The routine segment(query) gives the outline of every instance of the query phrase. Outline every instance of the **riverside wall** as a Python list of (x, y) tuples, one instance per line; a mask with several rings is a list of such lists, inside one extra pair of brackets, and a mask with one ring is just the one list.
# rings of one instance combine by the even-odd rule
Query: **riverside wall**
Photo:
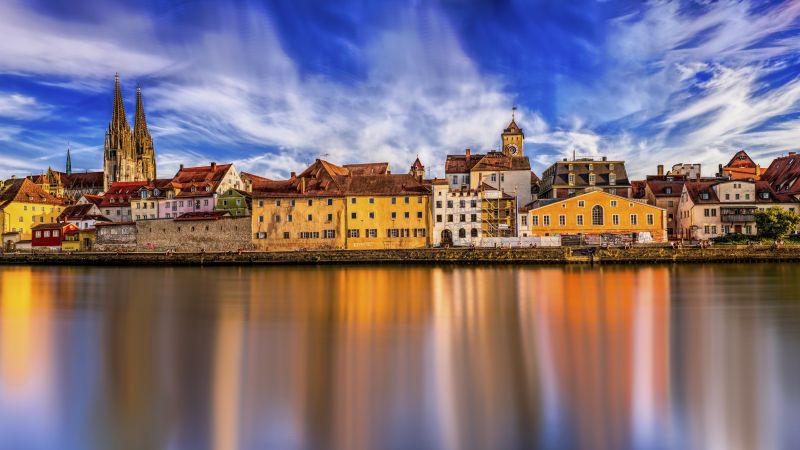
[(600, 249), (560, 248), (468, 248), (380, 250), (324, 250), (297, 252), (194, 252), (188, 253), (172, 252), (87, 252), (40, 254), (25, 253), (5, 254), (0, 256), (0, 264), (85, 265), (265, 265), (314, 264), (332, 265), (339, 264), (542, 264), (631, 264), (688, 263), (765, 262), (800, 262), (800, 246), (789, 246), (775, 249), (768, 247), (719, 247), (703, 249), (695, 248), (674, 249), (654, 246), (646, 247)]

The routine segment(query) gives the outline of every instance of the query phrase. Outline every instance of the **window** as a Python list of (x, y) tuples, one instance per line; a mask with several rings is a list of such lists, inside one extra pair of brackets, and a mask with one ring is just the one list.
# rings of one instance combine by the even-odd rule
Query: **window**
[(351, 199), (351, 204), (356, 204), (356, 198), (354, 197), (352, 198)]
[(665, 188), (664, 189), (664, 193), (667, 194), (672, 194), (672, 189), (671, 187), (667, 187)]
[(466, 222), (466, 215), (464, 214), (460, 214), (459, 219), (459, 221), (463, 223), (464, 222)]
[(377, 238), (377, 229), (367, 229), (366, 232), (366, 237), (369, 238)]
[(399, 237), (399, 230), (397, 229), (387, 229), (387, 237), (391, 238), (395, 238)]
[(348, 231), (348, 237), (351, 238), (358, 238), (359, 236), (359, 229), (351, 229), (349, 230)]
[(371, 197), (371, 198), (368, 199), (368, 203), (370, 204), (374, 204), (374, 201), (375, 199)]
[(453, 222), (453, 216), (452, 214), (448, 214), (447, 217), (447, 222)]
[(496, 182), (497, 181), (497, 177), (496, 174), (491, 174), (490, 179), (492, 182)]
[(329, 213), (328, 215), (327, 213), (327, 222), (331, 222), (333, 219), (333, 214)]
[(521, 225), (526, 226), (527, 226), (527, 215), (522, 215), (521, 217), (520, 215)]
[(470, 207), (472, 208), (476, 208), (477, 206), (477, 201), (475, 200), (471, 200), (470, 203)]
[(619, 215), (615, 214), (613, 214), (612, 217), (612, 224), (615, 225), (619, 225)]
[(615, 174), (614, 173), (610, 173), (609, 176), (609, 183), (610, 185), (614, 185), (616, 180), (615, 178)]
[(582, 226), (584, 223), (584, 216), (582, 215), (577, 215), (576, 217), (576, 221), (577, 225)]
[(764, 199), (769, 199), (769, 192), (765, 192), (767, 191), (761, 193), (761, 198)]
[(574, 174), (570, 173), (568, 176), (568, 184), (571, 186), (575, 185), (574, 184)]
[(457, 176), (453, 176), (452, 179), (452, 184), (456, 185), (457, 183), (458, 185), (458, 178)]
[(274, 220), (274, 222), (279, 223), (281, 219), (280, 216), (281, 215), (275, 215)]
[(396, 197), (392, 197), (391, 200), (391, 204), (396, 204), (396, 199), (397, 201)]
[(460, 200), (459, 203), (459, 207), (461, 208), (465, 208), (466, 204), (465, 200)]
[(307, 201), (307, 205), (309, 206), (313, 206), (313, 201), (312, 199), (308, 199)]
[(437, 223), (441, 223), (442, 221), (442, 215), (436, 215), (436, 221)]
[(375, 215), (375, 213), (373, 212), (369, 212), (369, 217), (370, 219), (374, 219)]
[(327, 198), (327, 204), (328, 206), (332, 206), (333, 204), (333, 199), (329, 198), (328, 200)]
[(437, 200), (435, 204), (437, 209), (443, 208), (442, 207), (442, 202), (439, 200)]
[(704, 228), (704, 233), (706, 234), (710, 234), (710, 227), (709, 225), (705, 225)]
[(616, 207), (617, 206), (617, 202), (616, 200), (612, 200), (610, 203), (612, 207)]
[(288, 214), (287, 217), (287, 222), (291, 222), (293, 221), (293, 217), (292, 214)]
[(478, 230), (477, 228), (473, 228), (470, 233), (471, 237), (476, 238), (478, 237)]
[(595, 205), (592, 209), (592, 225), (597, 226), (602, 226), (604, 223), (603, 212), (603, 208), (599, 205)]
[(313, 215), (309, 214), (307, 216), (307, 221), (309, 221), (309, 222), (313, 220)]
[(745, 198), (746, 200), (750, 200), (750, 195), (749, 193), (745, 193)]
[(418, 204), (422, 204), (423, 202), (423, 198), (422, 196), (418, 196), (417, 198), (417, 202)]
[(45, 232), (44, 230), (43, 237), (50, 237), (50, 231), (46, 230)]
[(578, 207), (582, 208), (585, 207), (585, 201), (581, 200), (582, 201), (578, 201)]
[(452, 200), (448, 200), (447, 203), (447, 208), (453, 208), (453, 202)]
[(534, 226), (538, 226), (539, 218), (538, 216), (532, 216), (532, 225)]
[(34, 234), (36, 238), (40, 238), (41, 237), (41, 233), (40, 231), (36, 231)]
[(704, 208), (704, 217), (709, 217), (710, 215), (710, 210), (708, 208)]
[(714, 235), (718, 234), (717, 233), (717, 226), (713, 225), (712, 227), (711, 225), (711, 233)]
[(591, 185), (595, 185), (595, 181), (596, 179), (595, 174), (591, 173), (590, 173), (588, 179), (589, 177), (589, 184)]
[(284, 232), (283, 235), (283, 239), (290, 239), (290, 233), (288, 232)]
[(410, 197), (406, 196), (405, 198), (404, 196), (404, 202), (405, 204), (409, 204), (410, 202)]
[(464, 228), (460, 228), (462, 229), (459, 229), (458, 234), (459, 238), (466, 238), (466, 231)]
[(711, 211), (711, 217), (716, 217), (717, 215), (717, 210), (716, 208), (712, 208)]
[(740, 194), (738, 193), (735, 194), (735, 199), (738, 200), (740, 199)]
[(296, 202), (297, 201), (293, 199), (291, 200), (290, 201), (290, 206), (293, 207), (295, 206)]
[(404, 217), (405, 219), (409, 219), (410, 217), (410, 213), (408, 212), (404, 212)]
[(417, 217), (418, 219), (422, 219), (423, 218), (423, 214), (420, 210), (418, 213), (417, 211)]
[(725, 194), (725, 199), (728, 200), (730, 200), (730, 194), (728, 193)]
[(396, 212), (392, 212), (391, 215), (391, 219), (394, 220), (396, 219)]
[(357, 218), (357, 214), (356, 212), (352, 212), (351, 215), (351, 219), (355, 219)]
[(543, 226), (549, 226), (550, 224), (550, 217), (549, 215), (545, 215), (544, 217), (543, 215)]
[(630, 217), (630, 221), (631, 225), (635, 225), (634, 226), (638, 224), (638, 216), (635, 214), (631, 214)]
[(649, 225), (653, 225), (654, 223), (654, 215), (652, 214), (647, 214), (647, 224)]

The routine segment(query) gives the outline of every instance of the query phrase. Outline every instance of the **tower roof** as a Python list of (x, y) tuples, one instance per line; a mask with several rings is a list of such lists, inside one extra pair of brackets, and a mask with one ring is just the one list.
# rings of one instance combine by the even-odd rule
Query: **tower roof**
[(424, 167), (419, 158), (418, 156), (412, 165), (412, 169), (424, 169)]
[(115, 75), (114, 102), (113, 107), (112, 119), (111, 121), (112, 125), (121, 125), (127, 127), (128, 125), (126, 116), (124, 108), (124, 104), (122, 95), (121, 90), (119, 74), (117, 72)]
[(504, 130), (503, 134), (522, 134), (523, 132), (522, 128), (519, 127), (516, 123), (514, 118), (513, 117), (511, 121), (509, 124)]
[(145, 112), (144, 111), (143, 100), (142, 96), (141, 87), (137, 85), (136, 102), (135, 118), (134, 127), (134, 133), (138, 135), (139, 133), (148, 134)]

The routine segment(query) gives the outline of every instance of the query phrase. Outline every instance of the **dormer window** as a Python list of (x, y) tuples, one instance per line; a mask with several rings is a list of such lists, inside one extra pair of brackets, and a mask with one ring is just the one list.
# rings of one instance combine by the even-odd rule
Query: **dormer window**
[(574, 185), (574, 181), (575, 177), (574, 174), (570, 173), (568, 176), (568, 182), (570, 186)]
[(614, 185), (616, 180), (615, 178), (615, 174), (614, 173), (610, 173), (609, 176), (609, 184)]
[(210, 192), (211, 189), (210, 186), (206, 186), (205, 190), (207, 191), (205, 192)]
[(764, 199), (769, 199), (769, 192), (766, 191), (761, 193), (761, 198)]
[(115, 199), (113, 197), (111, 198), (110, 199), (110, 203), (113, 203), (111, 204), (115, 203)]
[(595, 185), (595, 178), (596, 180), (595, 174), (591, 173), (590, 173), (588, 177), (589, 183), (591, 185)]
[(588, 169), (588, 170), (592, 171), (593, 169), (593, 164), (589, 164)]
[(191, 187), (191, 192), (196, 192), (196, 187), (194, 186)]
[(709, 195), (708, 192), (701, 192), (700, 194), (700, 198), (704, 200), (708, 200), (709, 199)]
[(672, 194), (672, 189), (671, 187), (667, 187), (664, 189), (664, 193), (667, 194)]
[(159, 189), (155, 189), (154, 191), (154, 195), (157, 196), (160, 194), (160, 190)]

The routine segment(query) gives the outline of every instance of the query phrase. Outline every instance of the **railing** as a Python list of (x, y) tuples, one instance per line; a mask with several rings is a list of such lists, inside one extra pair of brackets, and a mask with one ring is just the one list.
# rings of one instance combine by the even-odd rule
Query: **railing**
[(756, 217), (752, 214), (726, 214), (721, 216), (721, 221), (725, 223), (728, 222), (732, 223), (735, 222), (754, 222)]

